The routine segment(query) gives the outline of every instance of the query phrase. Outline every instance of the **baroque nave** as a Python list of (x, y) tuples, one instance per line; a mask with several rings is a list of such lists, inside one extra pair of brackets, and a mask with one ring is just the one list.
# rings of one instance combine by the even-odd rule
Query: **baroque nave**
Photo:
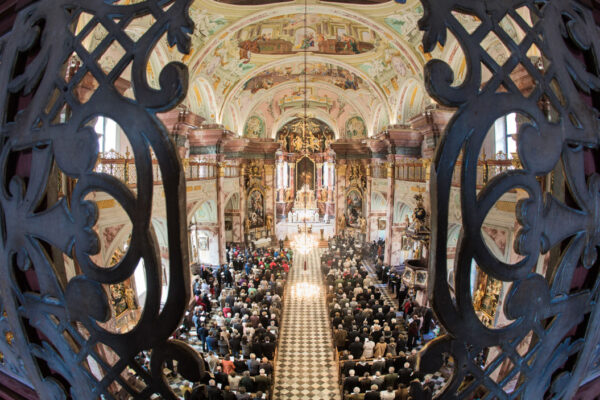
[[(15, 58), (25, 56), (0, 82), (14, 98), (7, 99), (1, 234), (8, 279), (1, 285), (0, 398), (287, 400), (491, 399), (592, 398), (599, 392), (600, 346), (593, 347), (595, 320), (597, 214), (596, 145), (577, 109), (591, 113), (600, 84), (570, 60), (564, 74), (586, 76), (567, 87), (545, 39), (546, 2), (527, 1), (483, 7), (447, 0), (436, 10), (436, 2), (369, 0), (178, 0), (60, 1), (60, 19), (48, 0), (40, 0), (21, 11), (9, 36), (26, 29), (66, 31), (64, 56), (54, 52), (50, 32), (20, 44), (12, 36)], [(578, 43), (584, 55), (573, 60), (590, 62), (587, 32), (568, 32), (570, 13), (563, 10), (560, 33)], [(585, 132), (575, 138), (545, 133), (567, 121), (571, 130)], [(589, 22), (587, 5), (576, 5), (578, 18)], [(569, 99), (576, 90), (592, 99), (582, 104)], [(32, 129), (32, 139), (11, 139), (20, 130)], [(587, 175), (581, 182), (570, 170), (577, 167)], [(59, 76), (46, 80), (53, 62)]]

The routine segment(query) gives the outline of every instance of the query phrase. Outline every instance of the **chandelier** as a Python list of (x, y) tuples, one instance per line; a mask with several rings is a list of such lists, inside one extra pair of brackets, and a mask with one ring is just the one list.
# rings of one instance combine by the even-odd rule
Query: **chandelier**
[(313, 249), (317, 248), (318, 244), (313, 235), (312, 234), (308, 234), (305, 232), (295, 236), (292, 242), (292, 246), (295, 250), (301, 254), (306, 255), (310, 253)]

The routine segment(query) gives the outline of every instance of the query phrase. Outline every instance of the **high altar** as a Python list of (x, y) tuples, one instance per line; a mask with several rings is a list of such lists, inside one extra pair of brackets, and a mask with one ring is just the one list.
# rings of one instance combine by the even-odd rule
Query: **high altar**
[[(315, 194), (313, 190), (311, 190), (309, 184), (305, 183), (300, 190), (296, 193), (294, 205), (288, 216), (288, 222), (319, 222), (319, 211), (316, 202)], [(310, 179), (309, 174), (306, 179)]]
[(324, 238), (332, 236), (335, 228), (335, 201), (334, 197), (335, 173), (335, 152), (329, 148), (329, 144), (333, 137), (333, 131), (318, 120), (297, 118), (293, 120), (280, 129), (277, 136), (281, 146), (276, 155), (276, 185), (277, 189), (276, 204), (276, 236), (280, 239), (287, 237), (297, 232), (298, 224), (309, 223), (313, 228), (313, 232), (323, 233)]

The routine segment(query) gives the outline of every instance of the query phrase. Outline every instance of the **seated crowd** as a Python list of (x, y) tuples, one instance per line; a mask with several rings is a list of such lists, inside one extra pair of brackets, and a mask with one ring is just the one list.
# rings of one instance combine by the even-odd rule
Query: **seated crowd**
[[(194, 300), (181, 326), (175, 333), (175, 338), (187, 341), (201, 354), (205, 364), (205, 375), (191, 386), (181, 387), (186, 399), (239, 400), (267, 398), (271, 390), (274, 359), (279, 333), (284, 287), (292, 255), (290, 250), (265, 249), (245, 250), (233, 246), (227, 248), (228, 263), (215, 268), (207, 266), (200, 267), (193, 281)], [(176, 366), (166, 365), (176, 375)]]
[(346, 399), (384, 400), (389, 399), (429, 399), (433, 391), (433, 383), (429, 376), (424, 376), (415, 370), (416, 350), (417, 345), (431, 339), (430, 332), (437, 332), (432, 310), (425, 308), (416, 309), (413, 298), (407, 298), (409, 306), (405, 309), (397, 310), (391, 305), (386, 303), (380, 290), (375, 285), (377, 281), (370, 276), (363, 262), (363, 255), (368, 256), (370, 252), (368, 246), (363, 247), (352, 238), (337, 237), (330, 242), (330, 249), (322, 256), (321, 265), (329, 289), (327, 299), (332, 320), (334, 342), (339, 352), (343, 391)]

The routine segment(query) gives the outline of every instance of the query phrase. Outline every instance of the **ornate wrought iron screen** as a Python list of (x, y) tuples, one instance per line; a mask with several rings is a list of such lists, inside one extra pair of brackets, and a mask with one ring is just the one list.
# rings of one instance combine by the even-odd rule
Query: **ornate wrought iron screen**
[[(4, 361), (14, 372), (27, 376), (41, 397), (56, 399), (71, 397), (79, 399), (111, 398), (116, 389), (125, 390), (134, 396), (146, 398), (155, 392), (165, 398), (176, 398), (163, 378), (162, 366), (169, 359), (178, 359), (180, 374), (196, 382), (203, 371), (203, 364), (197, 353), (183, 343), (168, 339), (181, 320), (190, 292), (185, 215), (185, 188), (181, 163), (164, 127), (155, 114), (173, 107), (185, 97), (187, 89), (187, 68), (181, 63), (168, 63), (159, 75), (160, 89), (151, 88), (147, 81), (146, 68), (151, 51), (163, 35), (182, 52), (188, 51), (193, 24), (188, 15), (189, 0), (153, 0), (124, 5), (117, 1), (95, 0), (42, 0), (20, 12), (11, 32), (1, 39), (0, 91), (3, 95), (0, 194), (0, 257), (1, 329), (10, 341), (0, 340)], [(93, 228), (98, 214), (96, 205), (84, 198), (91, 192), (104, 192), (113, 197), (129, 216), (132, 226), (130, 246), (122, 260), (112, 267), (97, 266), (90, 257), (99, 252), (99, 240)], [(91, 123), (98, 116), (111, 118), (123, 129), (132, 148), (137, 172), (135, 193), (115, 177), (93, 171), (98, 155), (98, 140)], [(107, 295), (102, 285), (119, 283), (131, 276), (142, 260), (148, 293), (141, 316), (135, 328), (125, 333), (109, 332), (99, 324), (111, 317)], [(150, 222), (153, 200), (152, 153), (160, 165), (167, 208), (170, 274), (166, 304), (161, 310), (161, 264)], [(136, 40), (123, 31), (135, 19), (148, 16), (155, 22)], [(110, 46), (120, 46), (123, 55), (111, 69), (101, 68), (99, 60)], [(115, 81), (130, 67), (133, 99), (126, 98), (115, 88)], [(56, 167), (71, 179), (72, 185), (65, 197), (57, 197)], [(63, 278), (63, 256), (75, 259), (79, 274), (67, 283)], [(83, 100), (75, 94), (86, 77), (96, 82), (90, 97)], [(105, 36), (93, 47), (84, 47), (83, 40), (95, 29), (102, 29)], [(151, 350), (150, 370), (145, 370), (135, 358), (143, 350)], [(126, 368), (134, 370), (143, 383), (135, 389), (124, 377)], [(69, 70), (74, 55), (80, 60), (79, 68)], [(85, 12), (87, 24), (80, 23)]]
[[(440, 368), (444, 354), (452, 357), (454, 368), (453, 377), (441, 394), (441, 398), (470, 398), (476, 393), (480, 398), (521, 399), (571, 398), (592, 366), (599, 341), (598, 272), (597, 247), (599, 243), (600, 202), (599, 176), (588, 161), (598, 154), (598, 112), (600, 83), (598, 59), (600, 48), (596, 3), (590, 1), (424, 0), (425, 14), (420, 23), (425, 51), (432, 51), (438, 42), (444, 46), (449, 32), (457, 39), (466, 57), (467, 72), (463, 83), (455, 84), (450, 66), (438, 60), (429, 61), (425, 70), (427, 90), (439, 103), (459, 108), (448, 126), (431, 171), (432, 247), (430, 266), (429, 297), (448, 334), (428, 344), (420, 356), (421, 369), (432, 372)], [(494, 178), (478, 193), (476, 186), (477, 164), (485, 136), (496, 119), (514, 112), (524, 117), (517, 141), (522, 168), (502, 173)], [(515, 210), (520, 226), (514, 250), (524, 257), (512, 264), (503, 263), (493, 255), (484, 242), (481, 230), (484, 219), (502, 195), (514, 189), (523, 196)], [(504, 311), (511, 323), (500, 329), (488, 329), (479, 320), (474, 310), (469, 277), (473, 261), (489, 276), (512, 284), (505, 300)], [(451, 293), (447, 279), (446, 246), (452, 175), (460, 155), (462, 233), (455, 262), (455, 298)], [(482, 41), (491, 34), (495, 35), (511, 54), (505, 61), (495, 60), (484, 48)], [(512, 73), (520, 64), (531, 78), (534, 87), (525, 92), (515, 85)], [(513, 40), (501, 26), (504, 18), (510, 18), (524, 34), (520, 42)], [(546, 277), (535, 272), (540, 254), (554, 251)], [(486, 366), (477, 362), (478, 353), (495, 346), (500, 349), (496, 358)], [(550, 174), (556, 182), (566, 182), (566, 193), (550, 189), (549, 180), (540, 179)], [(492, 379), (493, 372), (504, 362), (510, 364), (502, 379)], [(460, 21), (465, 16), (478, 22), (475, 29), (467, 30)], [(531, 59), (533, 48), (540, 60), (534, 64)], [(482, 78), (485, 69), (492, 73), (485, 83)]]

